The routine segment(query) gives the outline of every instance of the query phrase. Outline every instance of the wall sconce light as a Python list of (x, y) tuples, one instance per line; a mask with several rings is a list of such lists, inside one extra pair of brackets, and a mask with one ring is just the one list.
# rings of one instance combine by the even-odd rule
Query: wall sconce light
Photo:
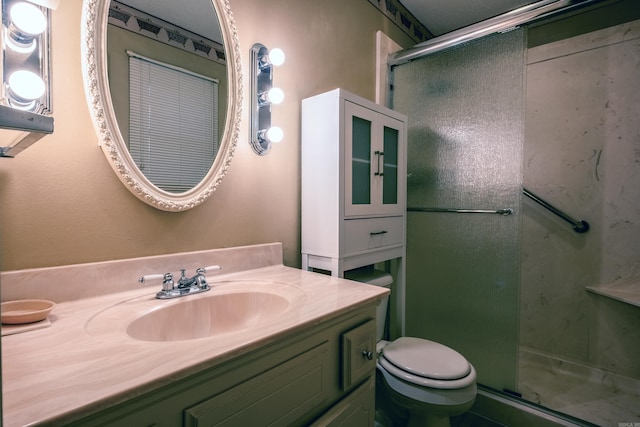
[(51, 103), (50, 76), (50, 9), (57, 7), (59, 0), (2, 0), (2, 28), (0, 34), (1, 56), (0, 76), (2, 83), (0, 90), (0, 128), (20, 131), (19, 135), (5, 146), (6, 141), (0, 141), (0, 157), (13, 157), (44, 136), (53, 132), (53, 121)]
[(284, 53), (278, 48), (268, 50), (263, 44), (255, 43), (251, 50), (251, 96), (250, 129), (250, 143), (255, 153), (259, 155), (265, 155), (270, 150), (272, 142), (280, 142), (284, 136), (282, 129), (271, 124), (271, 105), (280, 104), (284, 98), (284, 92), (280, 89), (273, 86), (273, 67), (281, 65), (284, 61)]

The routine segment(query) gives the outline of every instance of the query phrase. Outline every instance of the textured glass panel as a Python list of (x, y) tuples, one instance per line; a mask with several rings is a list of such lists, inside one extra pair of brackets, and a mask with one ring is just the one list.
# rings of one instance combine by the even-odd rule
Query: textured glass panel
[(384, 140), (383, 157), (384, 161), (383, 174), (383, 204), (397, 204), (398, 198), (398, 141), (398, 130), (391, 128), (385, 126), (383, 136)]
[(519, 241), (524, 121), (523, 102), (525, 33), (521, 29), (493, 36), (399, 66), (394, 69), (393, 108), (408, 116), (408, 207), (476, 209), (514, 209), (515, 215), (505, 216), (493, 214), (412, 212), (408, 213), (406, 320), (406, 333), (439, 341), (461, 352), (476, 367), (479, 382), (497, 389), (516, 389), (518, 339)]
[(371, 185), (370, 181), (371, 167), (371, 122), (353, 115), (352, 122), (353, 124), (352, 129), (352, 204), (370, 204)]

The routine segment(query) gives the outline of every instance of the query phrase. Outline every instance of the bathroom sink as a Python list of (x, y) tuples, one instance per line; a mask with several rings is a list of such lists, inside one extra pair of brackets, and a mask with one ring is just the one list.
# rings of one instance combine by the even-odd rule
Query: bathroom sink
[(185, 298), (176, 304), (165, 306), (150, 312), (138, 318), (129, 324), (127, 331), (128, 335), (136, 339), (144, 341), (178, 341), (204, 338), (238, 331), (257, 326), (276, 318), (288, 309), (290, 303), (286, 297), (272, 293), (251, 291), (223, 294), (215, 294), (192, 299)]
[(226, 334), (244, 332), (248, 333), (271, 327), (286, 320), (288, 315), (297, 312), (307, 295), (297, 287), (284, 282), (252, 280), (237, 280), (211, 283), (212, 289), (203, 293), (166, 300), (156, 299), (155, 292), (123, 300), (107, 307), (92, 315), (85, 324), (85, 330), (89, 335), (118, 337), (150, 342), (170, 342), (220, 337)]

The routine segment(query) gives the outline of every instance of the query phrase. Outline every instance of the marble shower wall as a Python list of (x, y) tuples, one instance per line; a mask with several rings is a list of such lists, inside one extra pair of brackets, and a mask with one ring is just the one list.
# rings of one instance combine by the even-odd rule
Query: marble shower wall
[(616, 283), (640, 282), (640, 124), (640, 20), (629, 23), (530, 49), (528, 53), (524, 185), (529, 190), (575, 218), (589, 221), (592, 230), (585, 234), (576, 234), (570, 226), (529, 200), (524, 203), (520, 335), (521, 345), (539, 352), (613, 371), (640, 380), (640, 308), (585, 291), (585, 287)]

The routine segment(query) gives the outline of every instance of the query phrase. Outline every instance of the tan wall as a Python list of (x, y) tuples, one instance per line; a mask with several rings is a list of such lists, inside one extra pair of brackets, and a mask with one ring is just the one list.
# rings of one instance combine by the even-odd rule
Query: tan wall
[(285, 0), (231, 0), (243, 54), (244, 92), (248, 94), (248, 59), (250, 47), (258, 41), (272, 48), (279, 46), (287, 53), (287, 62), (275, 72), (275, 81), (286, 93), (285, 103), (274, 110), (274, 119), (285, 131), (286, 139), (263, 158), (253, 154), (247, 141), (247, 102), (245, 96), (239, 145), (229, 172), (218, 191), (206, 203), (187, 212), (171, 213), (157, 210), (141, 202), (125, 188), (110, 167), (98, 145), (87, 107), (82, 81), (80, 49), (81, 0), (65, 0), (53, 14), (53, 94), (55, 131), (13, 159), (0, 159), (0, 269), (4, 271), (152, 255), (278, 241), (283, 242), (285, 264), (299, 267), (300, 225), (300, 160), (300, 101), (306, 97), (338, 86), (373, 100), (375, 92), (375, 31), (382, 30), (405, 47), (413, 43), (366, 0), (327, 0), (323, 1)]

